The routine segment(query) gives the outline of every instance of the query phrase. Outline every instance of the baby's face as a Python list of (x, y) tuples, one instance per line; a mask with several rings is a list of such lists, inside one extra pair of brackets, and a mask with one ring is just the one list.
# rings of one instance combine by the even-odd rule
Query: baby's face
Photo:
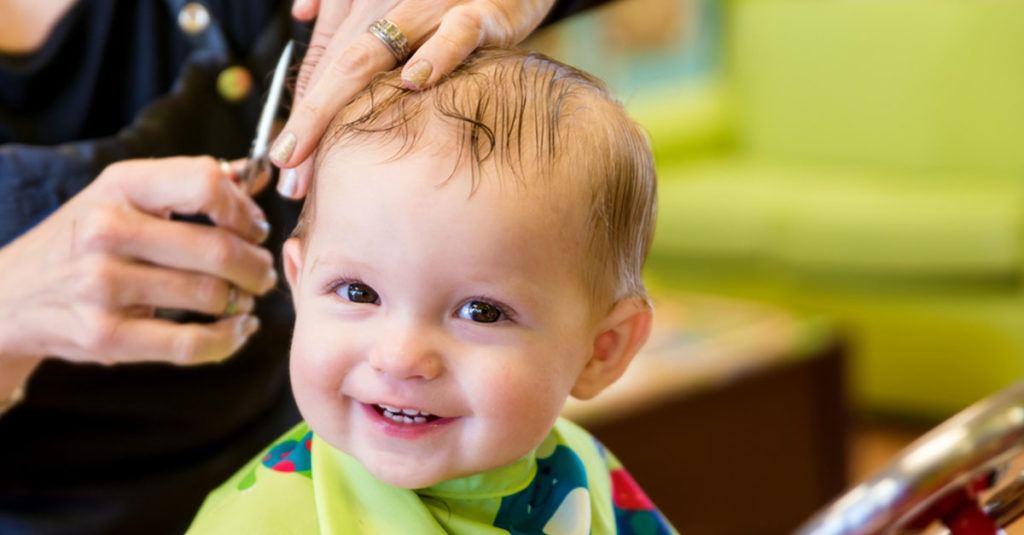
[(314, 223), (304, 242), (292, 240), (285, 246), (286, 272), (293, 288), (297, 317), (291, 353), (291, 375), (296, 401), (309, 424), (325, 441), (357, 458), (376, 478), (395, 486), (417, 488), (506, 465), (528, 453), (546, 436), (593, 350), (597, 323), (581, 277), (582, 208), (565, 193), (544, 185), (523, 186), (485, 174), (471, 197), (468, 166), (461, 166), (450, 182), (440, 185), (452, 170), (452, 159), (420, 151), (384, 164), (393, 148), (355, 150), (337, 150), (320, 165)]

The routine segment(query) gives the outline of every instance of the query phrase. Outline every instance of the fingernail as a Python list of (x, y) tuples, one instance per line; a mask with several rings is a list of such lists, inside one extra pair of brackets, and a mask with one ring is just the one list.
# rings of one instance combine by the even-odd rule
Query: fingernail
[(275, 142), (270, 151), (270, 156), (277, 164), (285, 164), (292, 154), (295, 148), (297, 140), (294, 134), (286, 132), (280, 135)]
[(278, 183), (278, 190), (279, 194), (287, 198), (292, 198), (294, 197), (297, 185), (297, 172), (295, 168), (282, 170)]
[(242, 324), (243, 336), (247, 337), (251, 335), (258, 330), (260, 325), (260, 321), (257, 317), (253, 315), (245, 316), (245, 319)]
[(257, 218), (252, 221), (252, 234), (255, 238), (257, 243), (262, 243), (268, 238), (270, 231), (270, 224), (265, 219)]
[(419, 60), (412, 65), (405, 68), (402, 73), (402, 81), (407, 88), (414, 90), (420, 89), (429, 77), (432, 71), (432, 66), (428, 60)]
[(268, 291), (276, 286), (278, 279), (278, 274), (274, 268), (270, 268), (267, 273), (265, 277), (265, 282), (264, 291)]
[(293, 16), (300, 16), (307, 17), (310, 15), (306, 12), (309, 7), (309, 0), (295, 0), (292, 7), (292, 12)]

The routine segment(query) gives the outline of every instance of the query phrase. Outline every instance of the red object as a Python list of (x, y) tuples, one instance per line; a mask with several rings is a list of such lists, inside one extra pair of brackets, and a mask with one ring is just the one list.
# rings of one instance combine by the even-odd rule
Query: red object
[(942, 521), (949, 529), (952, 535), (999, 535), (1002, 531), (982, 510), (975, 501), (966, 502), (943, 517)]
[(273, 470), (281, 472), (295, 472), (296, 468), (294, 462), (286, 460), (276, 463), (272, 468)]
[(953, 518), (960, 508), (973, 504), (977, 508), (976, 502), (980, 493), (992, 487), (995, 483), (996, 471), (990, 471), (975, 479), (963, 487), (954, 489), (934, 500), (930, 506), (911, 520), (900, 526), (911, 531), (925, 529), (933, 522), (938, 519)]
[(625, 469), (620, 468), (611, 471), (611, 475), (613, 502), (619, 509), (634, 510), (651, 510), (655, 509), (653, 503), (644, 493), (636, 482)]

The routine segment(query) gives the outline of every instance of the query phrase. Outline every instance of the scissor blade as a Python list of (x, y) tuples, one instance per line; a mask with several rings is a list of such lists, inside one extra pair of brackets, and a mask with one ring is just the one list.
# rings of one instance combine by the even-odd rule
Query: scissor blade
[(257, 128), (256, 136), (253, 142), (251, 159), (263, 158), (267, 155), (270, 134), (273, 126), (273, 121), (279, 107), (287, 71), (291, 61), (294, 42), (289, 40), (279, 58), (272, 78), (267, 99), (262, 109)]

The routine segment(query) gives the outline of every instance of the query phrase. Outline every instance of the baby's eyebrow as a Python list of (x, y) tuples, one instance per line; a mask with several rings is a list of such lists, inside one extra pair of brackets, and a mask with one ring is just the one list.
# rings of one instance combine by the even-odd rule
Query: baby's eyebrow
[(485, 279), (466, 282), (486, 289), (491, 288), (493, 295), (489, 296), (498, 299), (507, 299), (511, 301), (509, 305), (513, 304), (530, 306), (531, 308), (543, 299), (544, 292), (531, 279), (524, 277), (502, 278), (502, 282), (496, 286), (492, 280)]
[(348, 267), (360, 270), (369, 270), (374, 268), (370, 264), (344, 255), (320, 254), (313, 258), (309, 268), (309, 272), (314, 272), (321, 267), (327, 267), (342, 264)]

